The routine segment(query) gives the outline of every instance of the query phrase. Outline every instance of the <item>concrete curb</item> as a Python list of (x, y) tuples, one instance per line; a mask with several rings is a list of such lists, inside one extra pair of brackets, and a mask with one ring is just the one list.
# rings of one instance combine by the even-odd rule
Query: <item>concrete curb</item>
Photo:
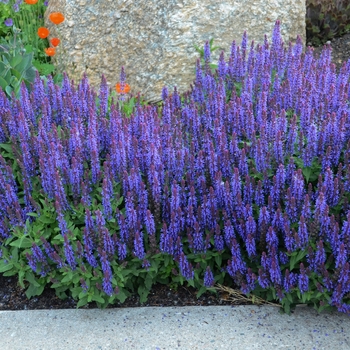
[(126, 308), (99, 310), (100, 309), (12, 311), (0, 311), (0, 350), (7, 350), (106, 350), (143, 349), (147, 350), (180, 349), (200, 350), (205, 349), (257, 349), (261, 350), (270, 349), (300, 350), (313, 349), (318, 350), (325, 349), (350, 350), (350, 316), (336, 312), (325, 312), (321, 314), (310, 308), (299, 308), (290, 316), (279, 313), (278, 308), (266, 306), (211, 306), (203, 307), (191, 306), (189, 307), (152, 307)]

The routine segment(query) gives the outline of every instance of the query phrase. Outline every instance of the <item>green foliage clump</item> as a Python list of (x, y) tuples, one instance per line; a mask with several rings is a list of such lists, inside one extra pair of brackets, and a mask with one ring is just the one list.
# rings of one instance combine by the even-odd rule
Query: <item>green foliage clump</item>
[(346, 34), (350, 29), (350, 4), (349, 0), (307, 0), (306, 5), (307, 9), (306, 16), (306, 30), (307, 42), (310, 42), (314, 46), (319, 46), (334, 38)]
[(7, 40), (2, 38), (0, 42), (0, 86), (10, 98), (13, 92), (18, 97), (20, 89), (21, 83), (24, 82), (28, 89), (33, 82), (35, 81), (36, 69), (33, 64), (33, 52), (27, 52), (22, 43), (19, 37), (17, 37), (18, 30), (14, 27), (14, 36)]

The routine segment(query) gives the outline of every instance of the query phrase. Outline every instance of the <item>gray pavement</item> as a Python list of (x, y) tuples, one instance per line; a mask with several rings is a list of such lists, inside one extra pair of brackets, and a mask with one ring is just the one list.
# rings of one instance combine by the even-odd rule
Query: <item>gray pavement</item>
[(104, 310), (92, 309), (16, 311), (0, 311), (0, 350), (105, 350), (143, 349), (147, 350), (180, 349), (200, 350), (205, 349), (256, 349), (263, 350), (267, 349), (302, 350), (315, 349), (350, 350), (350, 317), (337, 312), (326, 312), (319, 314), (311, 308), (300, 307), (290, 316), (279, 313), (278, 308), (270, 306), (215, 306), (201, 307), (151, 307), (108, 309)]

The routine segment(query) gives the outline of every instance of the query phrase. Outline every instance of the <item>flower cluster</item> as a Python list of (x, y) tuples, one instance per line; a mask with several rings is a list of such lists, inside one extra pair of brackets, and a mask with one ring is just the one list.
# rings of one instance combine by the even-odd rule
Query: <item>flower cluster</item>
[[(50, 40), (50, 42), (53, 47), (46, 48), (45, 51), (46, 55), (50, 56), (54, 56), (56, 54), (56, 50), (55, 48), (59, 45), (60, 41), (60, 39), (55, 37)], [(65, 20), (65, 18), (63, 14), (59, 12), (54, 12), (49, 15), (49, 17), (50, 21), (56, 25), (60, 24), (61, 23)], [(50, 34), (50, 31), (45, 27), (42, 27), (38, 28), (38, 36), (43, 39), (47, 38)], [(32, 0), (34, 1), (30, 0), (31, 1), (26, 3), (30, 4), (34, 4), (38, 1)]]
[[(20, 100), (11, 102), (0, 91), (0, 143), (12, 144), (22, 176), (23, 190), (19, 190), (11, 167), (1, 155), (0, 160), (0, 224), (3, 243), (15, 227), (23, 227), (28, 213), (40, 214), (37, 203), (33, 202), (34, 181), (39, 181), (43, 195), (55, 204), (57, 219), (64, 243), (61, 257), (66, 267), (73, 269), (80, 261), (93, 266), (101, 264), (103, 272), (103, 289), (107, 295), (113, 294), (111, 262), (118, 258), (121, 264), (128, 255), (143, 261), (153, 257), (146, 249), (146, 242), (154, 242), (163, 254), (171, 255), (185, 279), (193, 279), (196, 268), (189, 259), (190, 254), (205, 254), (211, 251), (229, 253), (225, 270), (245, 293), (252, 292), (258, 285), (265, 289), (273, 287), (280, 300), (292, 290), (299, 290), (302, 295), (307, 294), (314, 279), (319, 287), (332, 295), (331, 303), (341, 310), (349, 310), (343, 299), (350, 290), (349, 260), (350, 244), (350, 213), (348, 204), (350, 185), (350, 125), (349, 121), (350, 61), (338, 73), (331, 61), (331, 48), (327, 45), (319, 58), (314, 58), (311, 47), (304, 52), (299, 36), (295, 45), (284, 46), (277, 21), (270, 44), (266, 38), (262, 45), (248, 47), (246, 32), (240, 46), (233, 41), (228, 59), (221, 55), (217, 74), (197, 62), (196, 80), (190, 90), (181, 96), (175, 88), (172, 95), (163, 89), (163, 107), (137, 105), (130, 118), (125, 118), (113, 102), (109, 111), (105, 77), (102, 77), (99, 109), (96, 104), (96, 95), (85, 76), (76, 88), (65, 75), (61, 89), (49, 78), (46, 86), (37, 78), (30, 97), (23, 86)], [(85, 226), (83, 232), (72, 235), (65, 221), (65, 213), (72, 211), (78, 203), (83, 203), (85, 210)], [(36, 246), (29, 261), (35, 271), (44, 259)], [(214, 284), (215, 270), (209, 265), (203, 271), (205, 286)], [(121, 186), (124, 206), (123, 210), (117, 209), (116, 186)], [(96, 197), (93, 190), (101, 187), (100, 210), (96, 210)], [(128, 92), (123, 69), (119, 91)], [(210, 61), (210, 52), (206, 44), (205, 51), (206, 66)], [(57, 254), (45, 257), (57, 263)], [(75, 239), (83, 242), (79, 249)]]

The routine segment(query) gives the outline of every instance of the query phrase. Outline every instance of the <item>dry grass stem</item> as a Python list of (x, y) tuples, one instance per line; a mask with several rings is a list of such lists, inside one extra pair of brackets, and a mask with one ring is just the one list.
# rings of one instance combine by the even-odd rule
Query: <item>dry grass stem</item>
[(281, 306), (280, 304), (267, 301), (255, 295), (247, 296), (242, 292), (239, 290), (228, 287), (218, 284), (217, 284), (212, 288), (214, 289), (223, 292), (229, 296), (220, 299), (227, 301), (231, 301), (233, 304), (250, 303), (251, 303), (255, 305), (266, 305), (278, 307), (282, 307)]

